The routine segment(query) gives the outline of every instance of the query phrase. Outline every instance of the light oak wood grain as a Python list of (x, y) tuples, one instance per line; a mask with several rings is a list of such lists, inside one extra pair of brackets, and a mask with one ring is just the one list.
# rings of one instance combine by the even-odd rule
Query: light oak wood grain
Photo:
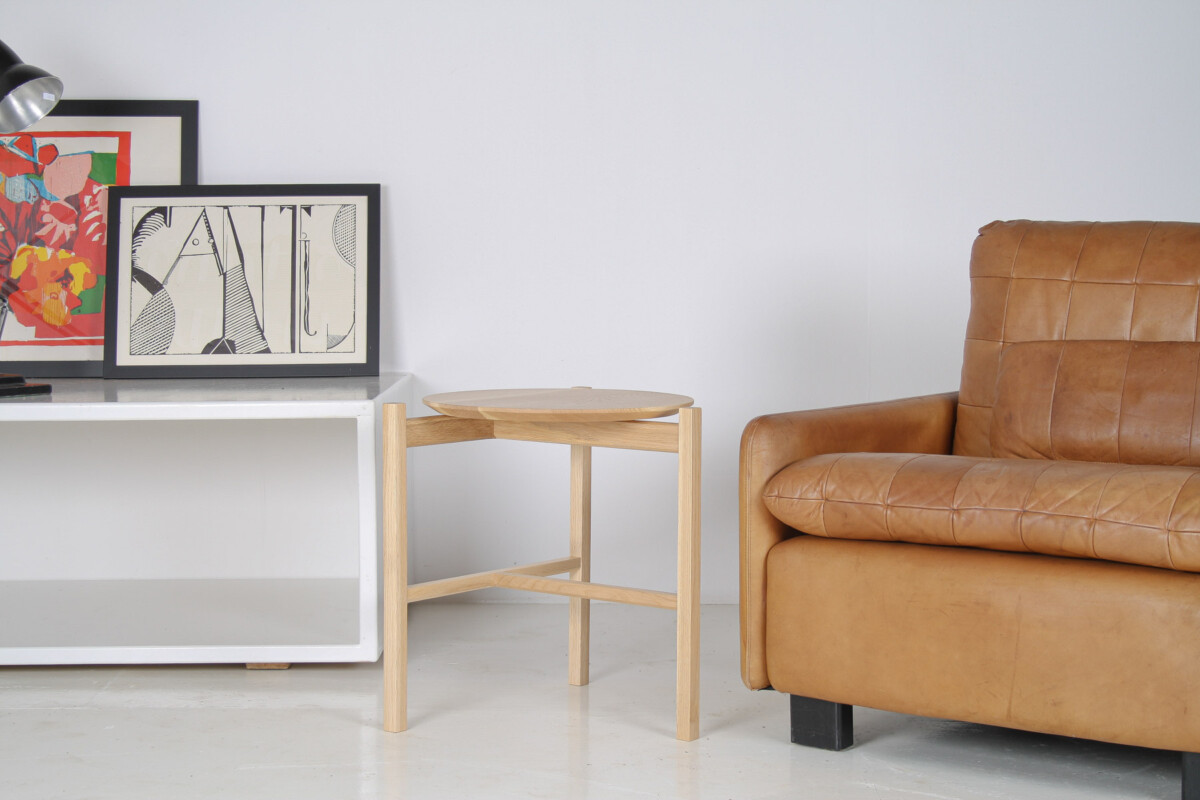
[(681, 411), (679, 426), (678, 525), (678, 542), (677, 681), (677, 738), (684, 741), (696, 740), (699, 734), (700, 542), (701, 442), (701, 409), (690, 408)]
[[(571, 445), (570, 505), (570, 555), (579, 560), (579, 565), (569, 573), (569, 579), (573, 581), (590, 582), (591, 522), (591, 483), (592, 451), (588, 445)], [(568, 647), (568, 680), (571, 685), (582, 686), (589, 683), (590, 640), (590, 599), (574, 596), (569, 602)]]
[(497, 586), (507, 588), (572, 597), (584, 598), (673, 610), (676, 606), (676, 595), (673, 593), (588, 582), (582, 582), (552, 578), (543, 578), (513, 573), (502, 572), (497, 575)]
[(431, 395), (424, 398), (425, 404), (442, 414), (465, 418), (518, 421), (533, 420), (611, 421), (645, 419), (674, 415), (681, 408), (693, 405), (693, 398), (680, 395), (640, 391), (595, 389), (584, 387), (565, 389), (513, 389), (458, 392)]
[(407, 447), (415, 447), (480, 440), (494, 438), (494, 429), (492, 421), (456, 418), (438, 415), (429, 417), (419, 417), (407, 420)]
[(408, 611), (407, 472), (407, 422), (405, 404), (385, 404), (383, 408), (383, 498), (384, 662), (384, 729), (389, 732), (398, 732), (407, 729), (407, 623)]
[(408, 602), (413, 603), (498, 586), (497, 576), (503, 573), (510, 573), (540, 576), (548, 576), (570, 572), (578, 568), (579, 558), (569, 557), (522, 566), (492, 570), (413, 584), (408, 586)]
[(594, 446), (622, 449), (641, 450), (663, 452), (677, 452), (678, 440), (675, 423), (643, 421), (585, 422), (496, 421), (488, 424), (494, 425), (494, 438), (509, 440)]

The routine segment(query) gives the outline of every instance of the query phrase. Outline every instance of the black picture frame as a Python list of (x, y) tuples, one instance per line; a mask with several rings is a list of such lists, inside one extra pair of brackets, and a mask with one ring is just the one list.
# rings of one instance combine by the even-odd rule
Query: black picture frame
[(379, 375), (380, 184), (288, 184), (284, 185), (139, 186), (115, 187), (109, 192), (109, 237), (104, 369), (105, 378), (337, 377)]
[[(198, 182), (198, 100), (107, 100), (62, 100), (45, 118), (20, 133), (0, 134), (0, 142), (15, 142), (18, 136), (31, 136), (56, 145), (75, 140), (83, 147), (86, 133), (95, 133), (106, 141), (123, 141), (126, 159), (114, 155), (113, 174), (135, 183), (192, 185)], [(99, 377), (103, 372), (104, 286), (98, 287), (94, 298), (83, 306), (91, 311), (65, 324), (72, 327), (46, 328), (28, 339), (29, 325), (17, 329), (17, 315), (8, 305), (8, 297), (20, 288), (16, 280), (5, 281), (0, 308), (0, 371), (43, 377)], [(95, 218), (105, 202), (96, 198), (60, 197), (47, 189), (36, 202), (53, 204), (47, 194), (71, 206), (71, 210), (59, 205), (60, 216), (75, 217), (73, 222), (66, 222), (57, 230), (66, 231), (74, 224), (73, 240), (90, 254), (87, 264), (96, 281), (107, 276), (105, 242), (95, 240)], [(37, 208), (33, 214), (22, 214), (23, 229), (7, 243), (0, 232), (0, 281), (9, 276), (20, 245), (44, 246), (58, 252), (50, 243), (65, 235), (42, 222), (57, 209)], [(83, 224), (89, 225), (91, 242), (78, 242)], [(35, 185), (46, 187), (44, 172), (32, 176)], [(30, 322), (34, 331), (47, 322), (43, 320)], [(46, 144), (32, 146), (34, 159)], [(6, 341), (3, 334), (6, 317), (10, 334)], [(60, 330), (66, 331), (60, 340), (52, 336)], [(62, 324), (62, 313), (51, 321)], [(79, 299), (77, 294), (67, 300), (73, 304)], [(35, 235), (39, 230), (50, 230), (50, 234)], [(27, 336), (11, 336), (18, 329)], [(61, 346), (69, 339), (72, 346)]]
[[(112, 119), (157, 117), (179, 119), (179, 185), (194, 185), (198, 183), (198, 163), (199, 100), (116, 100), (94, 99), (62, 99), (44, 120), (27, 130), (36, 130), (66, 117), (108, 118)], [(157, 181), (161, 184), (170, 184), (170, 181)]]

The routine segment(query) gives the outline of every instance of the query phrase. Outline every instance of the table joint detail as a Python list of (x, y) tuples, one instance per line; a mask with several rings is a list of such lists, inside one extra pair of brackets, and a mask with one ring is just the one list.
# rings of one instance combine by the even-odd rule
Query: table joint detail
[(579, 558), (563, 558), (520, 566), (487, 571), (412, 584), (408, 586), (407, 602), (411, 603), (499, 586), (499, 576), (506, 573), (533, 576), (549, 576), (565, 573), (577, 568), (580, 562)]
[(494, 438), (492, 421), (448, 417), (440, 416), (416, 417), (407, 420), (407, 440), (406, 444), (408, 448), (432, 445), (472, 441)]
[(677, 608), (677, 599), (674, 593), (587, 582), (532, 576), (509, 572), (500, 572), (497, 576), (497, 587), (505, 588), (637, 605), (673, 610)]

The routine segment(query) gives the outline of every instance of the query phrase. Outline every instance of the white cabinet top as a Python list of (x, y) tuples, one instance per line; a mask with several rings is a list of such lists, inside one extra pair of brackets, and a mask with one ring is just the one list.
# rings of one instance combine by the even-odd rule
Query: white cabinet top
[(407, 374), (393, 373), (368, 377), (302, 378), (107, 380), (95, 378), (55, 378), (30, 381), (50, 383), (53, 391), (48, 395), (0, 399), (0, 421), (179, 419), (287, 418), (342, 417), (371, 413), (376, 402), (385, 401), (411, 379)]

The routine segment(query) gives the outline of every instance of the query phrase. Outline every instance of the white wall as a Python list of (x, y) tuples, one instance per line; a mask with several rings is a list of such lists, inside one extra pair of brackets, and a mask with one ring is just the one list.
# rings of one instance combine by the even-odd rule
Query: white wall
[[(947, 390), (957, 385), (968, 292), (966, 261), (976, 228), (995, 218), (1200, 219), (1200, 4), (1193, 1), (809, 2), (594, 0), (521, 2), (220, 0), (83, 2), (0, 0), (0, 36), (26, 60), (62, 76), (69, 97), (199, 99), (201, 178), (204, 183), (375, 182), (383, 183), (383, 368), (415, 372), (420, 393), (495, 386), (574, 385), (653, 389), (693, 395), (704, 409), (704, 599), (737, 602), (737, 444), (744, 422), (763, 412)], [(496, 442), (415, 454), (416, 550), (420, 578), (562, 555), (567, 457), (555, 448)], [(597, 453), (596, 580), (671, 587), (674, 466), (666, 455)], [(488, 530), (469, 542), (459, 534), (472, 525)]]

